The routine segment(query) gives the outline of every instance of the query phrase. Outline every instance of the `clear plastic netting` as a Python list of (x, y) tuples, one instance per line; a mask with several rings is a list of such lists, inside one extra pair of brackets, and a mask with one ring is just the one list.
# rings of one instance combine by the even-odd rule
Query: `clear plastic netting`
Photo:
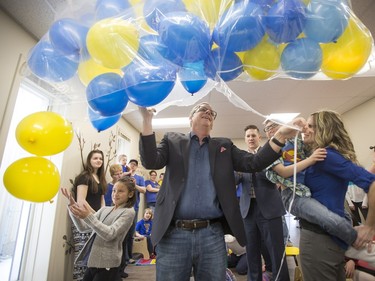
[(86, 90), (86, 98), (91, 110), (102, 117), (118, 116), (131, 103), (141, 106), (153, 106), (168, 101), (168, 95), (176, 88), (183, 88), (187, 93), (192, 95), (200, 91), (208, 91), (214, 87), (220, 91), (225, 83), (232, 80), (249, 81), (280, 78), (301, 79), (347, 79), (374, 68), (373, 39), (370, 32), (355, 15), (346, 0), (241, 0), (85, 0), (67, 7), (59, 14), (47, 33), (32, 49), (28, 57), (28, 66), (38, 78), (55, 83), (68, 82), (78, 77)]

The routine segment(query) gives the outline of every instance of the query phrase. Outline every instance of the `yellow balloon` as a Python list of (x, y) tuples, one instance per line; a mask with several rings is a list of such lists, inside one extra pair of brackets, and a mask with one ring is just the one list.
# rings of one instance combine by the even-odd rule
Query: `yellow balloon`
[(81, 81), (86, 87), (92, 79), (101, 74), (110, 72), (112, 73), (116, 73), (122, 76), (123, 72), (119, 69), (113, 69), (107, 68), (100, 64), (96, 63), (93, 59), (88, 59), (90, 60), (83, 61), (79, 64), (78, 71), (78, 75)]
[(303, 3), (307, 6), (308, 6), (308, 4), (312, 1), (310, 0), (302, 0)]
[(258, 80), (265, 80), (277, 74), (277, 70), (280, 65), (280, 55), (277, 46), (269, 42), (266, 36), (256, 47), (250, 50), (245, 52), (243, 61), (244, 69), (250, 76)]
[(333, 43), (321, 44), (323, 55), (323, 59), (321, 69), (327, 76), (333, 79), (344, 79), (349, 78), (356, 74), (366, 63), (371, 53), (373, 42), (370, 31), (357, 19), (355, 21), (352, 17), (349, 21), (348, 25), (343, 34), (338, 38), (337, 43)]
[(197, 15), (206, 21), (211, 28), (213, 28), (217, 22), (218, 19), (224, 12), (233, 2), (233, 0), (183, 0), (187, 10)]
[(139, 33), (135, 26), (129, 21), (118, 18), (108, 18), (95, 23), (89, 30), (86, 38), (87, 48), (92, 58), (93, 58), (99, 63), (108, 68), (119, 69), (129, 64), (137, 54), (139, 46)]
[(131, 4), (136, 17), (135, 20), (137, 25), (148, 34), (153, 34), (157, 35), (157, 32), (150, 27), (146, 21), (144, 17), (143, 8), (144, 10), (144, 5), (146, 1), (142, 0), (129, 0), (130, 5)]
[(54, 155), (63, 151), (71, 144), (73, 137), (73, 129), (71, 123), (58, 114), (53, 112), (37, 112), (27, 116), (19, 122), (16, 128), (16, 137), (17, 141), (21, 147), (30, 153), (40, 156)]
[(244, 52), (235, 52), (238, 57), (239, 57), (242, 62), (244, 61), (244, 56), (245, 58), (246, 51), (242, 51)]
[(12, 163), (6, 170), (4, 174), (3, 181), (5, 188), (14, 196), (20, 199), (35, 202), (45, 202), (50, 200), (58, 193), (60, 182), (60, 176), (57, 167), (49, 160), (42, 157), (33, 156), (35, 157), (28, 157), (20, 159)]

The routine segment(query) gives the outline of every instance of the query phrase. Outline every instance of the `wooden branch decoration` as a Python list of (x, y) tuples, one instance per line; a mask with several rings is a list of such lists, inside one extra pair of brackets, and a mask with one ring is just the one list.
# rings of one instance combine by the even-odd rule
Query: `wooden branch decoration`
[(75, 131), (75, 133), (77, 137), (79, 144), (80, 153), (81, 161), (83, 169), (85, 168), (85, 164), (83, 155), (83, 151), (85, 143), (85, 141), (81, 134), (79, 130)]

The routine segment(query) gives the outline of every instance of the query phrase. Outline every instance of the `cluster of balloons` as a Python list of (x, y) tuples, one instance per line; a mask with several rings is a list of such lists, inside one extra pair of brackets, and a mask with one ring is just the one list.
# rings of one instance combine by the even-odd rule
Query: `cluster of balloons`
[(28, 61), (29, 68), (40, 78), (55, 82), (66, 81), (76, 75), (87, 88), (86, 94), (91, 122), (100, 132), (116, 123), (129, 101), (140, 106), (153, 106), (163, 101), (174, 88), (176, 81), (180, 82), (189, 94), (194, 94), (204, 87), (208, 78), (217, 81), (229, 81), (239, 78), (243, 74), (254, 80), (267, 80), (282, 74), (294, 79), (309, 79), (321, 71), (330, 79), (347, 79), (356, 74), (366, 63), (372, 50), (373, 40), (369, 31), (352, 12), (346, 0), (96, 0), (95, 7), (82, 9), (80, 17), (65, 17), (55, 21), (44, 38), (31, 50)]
[(66, 120), (59, 114), (52, 112), (36, 112), (26, 117), (17, 125), (16, 132), (16, 138), (19, 145), (28, 152), (35, 155), (17, 160), (10, 165), (6, 170), (4, 174), (3, 180), (5, 188), (13, 195), (17, 198), (33, 202), (44, 202), (49, 201), (57, 194), (60, 184), (60, 175), (56, 166), (49, 160), (43, 157), (53, 155), (62, 152), (71, 144), (73, 137), (73, 129), (71, 123)]

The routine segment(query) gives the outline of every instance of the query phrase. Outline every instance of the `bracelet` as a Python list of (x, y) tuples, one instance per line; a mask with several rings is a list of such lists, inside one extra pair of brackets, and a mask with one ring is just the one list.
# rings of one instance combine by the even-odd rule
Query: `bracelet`
[(281, 148), (283, 148), (285, 145), (285, 143), (283, 143), (278, 140), (274, 137), (272, 137), (271, 140), (272, 142)]

